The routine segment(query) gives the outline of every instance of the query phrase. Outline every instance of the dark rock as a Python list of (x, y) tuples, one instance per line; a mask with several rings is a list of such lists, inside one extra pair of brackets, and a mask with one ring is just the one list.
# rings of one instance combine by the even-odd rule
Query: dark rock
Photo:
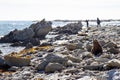
[(10, 46), (26, 46), (26, 44), (30, 43), (28, 42), (33, 43), (31, 44), (35, 46), (40, 45), (40, 43), (39, 39), (44, 39), (45, 37), (52, 28), (52, 23), (48, 21), (45, 21), (43, 18), (43, 20), (34, 24), (33, 24), (28, 28), (26, 28), (22, 30), (18, 30), (16, 29), (12, 31), (0, 39), (0, 43), (14, 43)]
[(21, 41), (13, 43), (9, 46), (15, 47), (18, 46), (23, 46), (23, 42), (19, 42)]
[(32, 48), (34, 46), (30, 43), (28, 43), (25, 48), (26, 49)]
[(65, 67), (61, 64), (57, 63), (49, 63), (45, 68), (45, 72), (49, 73), (50, 72), (60, 71)]
[(4, 66), (5, 62), (4, 58), (1, 56), (0, 57), (0, 66)]
[(0, 54), (2, 54), (2, 51), (0, 49)]
[(95, 55), (101, 55), (103, 52), (102, 48), (98, 41), (97, 40), (93, 40), (93, 46), (91, 50), (91, 53)]
[(32, 38), (32, 40), (31, 38), (29, 42), (34, 46), (36, 46), (40, 45), (40, 40), (37, 38)]
[(114, 48), (110, 48), (107, 52), (113, 53), (114, 54), (118, 54), (120, 52), (119, 49)]
[(79, 30), (80, 31), (82, 28), (82, 23), (80, 22), (76, 23), (72, 23), (65, 25), (66, 26), (56, 28), (54, 31), (58, 32), (60, 34), (77, 34)]
[(101, 70), (99, 71), (104, 70), (103, 64), (99, 64), (101, 65), (87, 65), (82, 68), (85, 70)]

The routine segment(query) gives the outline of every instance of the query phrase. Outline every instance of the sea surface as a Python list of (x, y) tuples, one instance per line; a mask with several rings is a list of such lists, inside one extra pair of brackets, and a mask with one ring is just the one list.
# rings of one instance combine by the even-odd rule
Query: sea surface
[[(0, 21), (0, 37), (1, 37), (7, 34), (11, 31), (15, 29), (21, 30), (28, 27), (32, 24), (36, 22), (33, 21)], [(11, 44), (0, 43), (0, 50), (2, 51), (3, 55), (8, 54), (12, 52), (17, 52), (23, 49), (25, 47), (12, 47), (8, 46)], [(120, 21), (111, 21), (109, 22), (102, 22), (101, 25), (103, 26), (107, 25), (105, 26), (108, 26), (111, 25), (109, 26), (113, 25), (111, 26), (118, 25), (119, 26), (120, 25)], [(57, 22), (59, 21), (55, 22), (57, 21), (52, 21), (53, 24), (52, 25), (53, 29), (54, 28), (58, 26), (63, 26), (69, 23), (72, 23), (70, 22)], [(92, 26), (96, 26), (96, 22), (89, 22), (89, 24), (92, 28)], [(86, 26), (86, 23), (84, 22), (82, 22), (83, 26)]]

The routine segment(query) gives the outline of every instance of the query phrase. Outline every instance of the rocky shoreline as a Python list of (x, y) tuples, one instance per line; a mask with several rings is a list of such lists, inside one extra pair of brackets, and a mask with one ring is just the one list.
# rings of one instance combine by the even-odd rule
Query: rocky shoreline
[[(28, 28), (20, 31), (18, 30), (11, 31), (9, 34), (0, 39), (1, 44), (2, 43), (7, 42), (11, 43), (12, 41), (12, 46), (25, 46), (26, 48), (21, 51), (17, 53), (13, 52), (7, 55), (3, 56), (0, 57), (0, 80), (119, 80), (120, 78), (120, 31), (120, 27), (116, 26), (109, 26), (95, 27), (91, 27), (87, 30), (82, 29), (82, 25), (81, 22), (68, 24), (62, 27), (52, 28), (51, 23), (44, 20), (41, 21), (32, 25)], [(102, 50), (102, 54), (96, 55), (100, 52), (98, 52), (94, 54), (92, 49), (94, 45), (93, 44), (94, 40), (97, 40), (100, 45)], [(45, 38), (46, 35), (51, 35), (49, 36), (56, 35), (53, 37), (49, 38)], [(98, 47), (94, 47), (98, 51), (96, 48)]]

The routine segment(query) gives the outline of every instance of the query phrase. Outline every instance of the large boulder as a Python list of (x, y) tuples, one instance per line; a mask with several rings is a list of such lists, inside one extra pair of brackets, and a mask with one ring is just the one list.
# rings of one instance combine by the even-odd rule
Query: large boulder
[(16, 29), (12, 31), (0, 39), (0, 42), (3, 43), (12, 43), (20, 41), (24, 41), (27, 40), (32, 39), (35, 33), (34, 32), (31, 28), (26, 28), (22, 30), (18, 30)]
[(43, 59), (41, 63), (37, 65), (37, 70), (45, 70), (45, 67), (50, 63), (58, 63), (64, 65), (66, 64), (68, 60), (67, 59), (62, 57), (62, 56), (54, 54), (48, 54), (44, 57), (44, 61)]
[(32, 28), (35, 33), (35, 37), (37, 37), (41, 39), (41, 38), (45, 38), (46, 34), (48, 34), (49, 31), (52, 30), (52, 25), (51, 27), (52, 24), (49, 20), (47, 23), (47, 20), (46, 22), (44, 18), (42, 21), (36, 23), (31, 25), (29, 28)]

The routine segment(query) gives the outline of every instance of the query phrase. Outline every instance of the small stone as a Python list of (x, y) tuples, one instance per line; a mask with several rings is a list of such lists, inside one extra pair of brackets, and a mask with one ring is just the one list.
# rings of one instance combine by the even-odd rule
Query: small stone
[(117, 44), (114, 43), (116, 42), (110, 42), (112, 41), (108, 42), (108, 43), (104, 45), (104, 48), (117, 48)]
[(86, 47), (87, 51), (90, 52), (91, 52), (92, 46), (93, 45), (87, 44)]
[(87, 58), (92, 58), (94, 56), (89, 52), (84, 52), (82, 56), (82, 59)]
[(32, 48), (34, 46), (30, 43), (28, 43), (25, 48), (26, 49)]
[(50, 63), (46, 66), (45, 71), (46, 72), (50, 73), (49, 72), (61, 71), (64, 67), (64, 66), (58, 63)]

